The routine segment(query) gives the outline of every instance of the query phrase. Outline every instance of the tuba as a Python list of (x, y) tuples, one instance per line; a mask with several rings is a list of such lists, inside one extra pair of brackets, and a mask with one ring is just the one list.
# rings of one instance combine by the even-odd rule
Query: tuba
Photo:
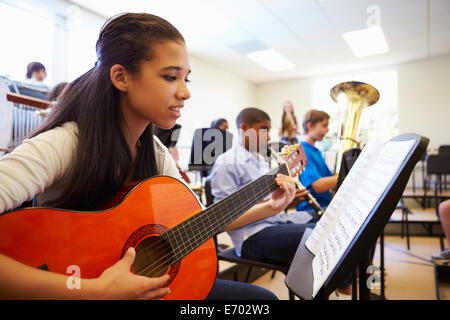
[(330, 96), (335, 102), (345, 104), (346, 106), (345, 116), (341, 127), (339, 149), (337, 156), (336, 169), (335, 173), (339, 174), (343, 153), (352, 148), (357, 147), (358, 143), (357, 139), (359, 121), (363, 109), (374, 104), (378, 101), (380, 96), (378, 90), (374, 87), (366, 83), (353, 81), (341, 83), (333, 87), (330, 92)]

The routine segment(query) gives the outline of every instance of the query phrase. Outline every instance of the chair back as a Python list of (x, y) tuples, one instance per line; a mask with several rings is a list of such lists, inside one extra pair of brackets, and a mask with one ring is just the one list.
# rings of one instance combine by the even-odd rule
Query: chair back
[(214, 202), (214, 197), (212, 194), (211, 181), (209, 177), (205, 179), (205, 183), (204, 185), (205, 191), (206, 205), (207, 207), (211, 206)]
[(450, 145), (443, 145), (439, 146), (438, 150), (438, 154), (450, 154)]
[(203, 176), (206, 176), (213, 165), (218, 156), (225, 152), (232, 147), (233, 135), (229, 132), (224, 130), (213, 128), (200, 128), (195, 130), (191, 150), (189, 165), (189, 170), (197, 170), (201, 171)]

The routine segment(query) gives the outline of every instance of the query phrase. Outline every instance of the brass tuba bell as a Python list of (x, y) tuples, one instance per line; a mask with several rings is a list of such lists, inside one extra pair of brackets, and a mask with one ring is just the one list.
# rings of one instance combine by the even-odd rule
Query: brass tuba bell
[(345, 117), (341, 128), (339, 150), (337, 157), (336, 168), (335, 174), (339, 174), (343, 153), (348, 150), (357, 146), (358, 142), (356, 139), (357, 138), (359, 122), (363, 108), (367, 107), (374, 104), (378, 101), (380, 96), (378, 90), (374, 87), (366, 83), (353, 81), (341, 83), (333, 87), (330, 92), (330, 96), (336, 103), (345, 102), (346, 106)]

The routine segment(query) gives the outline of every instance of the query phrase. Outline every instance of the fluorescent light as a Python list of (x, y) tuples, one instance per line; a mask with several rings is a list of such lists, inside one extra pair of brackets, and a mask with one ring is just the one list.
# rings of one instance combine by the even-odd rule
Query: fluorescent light
[(267, 49), (265, 50), (257, 51), (246, 54), (247, 57), (262, 67), (267, 69), (270, 71), (280, 71), (288, 69), (292, 69), (296, 66), (276, 51), (272, 49)]
[(360, 30), (348, 32), (342, 35), (344, 39), (356, 57), (365, 57), (367, 56), (385, 53), (389, 50), (385, 39), (384, 34), (380, 26), (372, 27)]

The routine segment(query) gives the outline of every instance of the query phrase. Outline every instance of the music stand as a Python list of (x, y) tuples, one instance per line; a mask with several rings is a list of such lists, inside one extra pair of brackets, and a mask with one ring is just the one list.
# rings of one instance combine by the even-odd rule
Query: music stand
[[(366, 285), (367, 274), (365, 272), (368, 266), (369, 250), (383, 231), (405, 188), (414, 167), (424, 153), (429, 142), (429, 139), (416, 134), (403, 134), (392, 139), (392, 141), (402, 141), (415, 140), (414, 144), (386, 189), (372, 209), (370, 213), (338, 262), (318, 292), (314, 299), (326, 299), (353, 270), (359, 265), (360, 275), (360, 299), (370, 299), (370, 292)], [(313, 278), (312, 263), (314, 256), (304, 245), (312, 230), (308, 228), (304, 234), (285, 280), (286, 286), (302, 299), (312, 300), (313, 286)]]
[(233, 135), (228, 131), (215, 128), (200, 128), (195, 130), (191, 150), (189, 165), (189, 170), (194, 171), (200, 171), (202, 177), (207, 176), (209, 171), (212, 167), (217, 157), (231, 148), (233, 139)]

